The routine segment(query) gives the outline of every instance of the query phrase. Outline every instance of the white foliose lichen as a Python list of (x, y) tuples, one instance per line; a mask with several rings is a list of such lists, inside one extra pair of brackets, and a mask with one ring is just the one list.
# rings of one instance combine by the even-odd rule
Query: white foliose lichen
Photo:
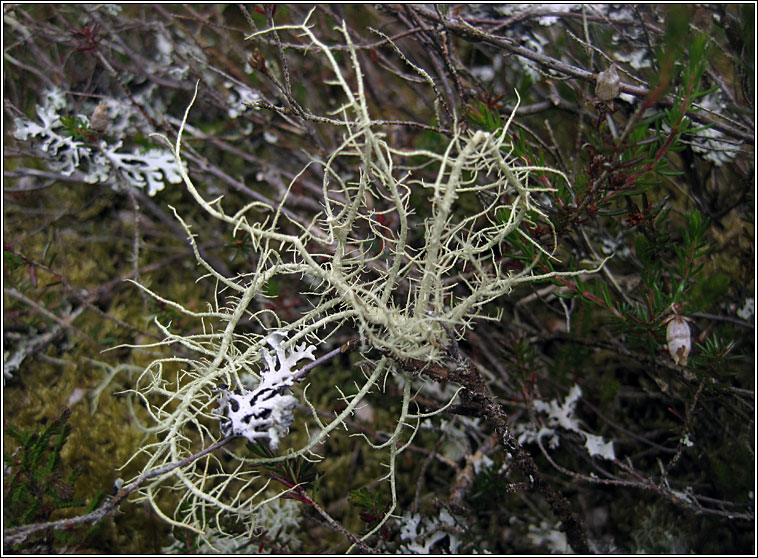
[(751, 297), (747, 297), (742, 307), (736, 311), (738, 317), (744, 320), (751, 320), (755, 313), (755, 299)]
[(608, 460), (616, 460), (612, 441), (607, 442), (600, 436), (587, 432), (580, 427), (580, 422), (574, 415), (576, 405), (582, 395), (582, 391), (579, 385), (575, 384), (561, 404), (555, 399), (548, 403), (538, 400), (534, 402), (535, 410), (547, 414), (547, 426), (543, 426), (536, 432), (520, 425), (516, 430), (520, 432), (518, 441), (522, 444), (537, 441), (549, 435), (548, 445), (552, 450), (559, 446), (560, 439), (557, 429), (558, 428), (578, 433), (585, 438), (585, 446), (590, 456), (598, 456)]
[(447, 554), (458, 554), (461, 542), (457, 534), (461, 529), (461, 520), (451, 514), (448, 510), (443, 508), (440, 511), (438, 516), (424, 517), (417, 513), (406, 512), (399, 520), (400, 524), (400, 537), (403, 542), (396, 553), (403, 554), (420, 554), (427, 555), (433, 552), (431, 547), (438, 546), (433, 550)]
[[(145, 154), (131, 153), (120, 153), (116, 151), (122, 146), (121, 141), (111, 146), (103, 145), (103, 152), (96, 154), (97, 169), (109, 169), (116, 172), (135, 186), (142, 189), (146, 188), (149, 196), (153, 196), (165, 186), (165, 181), (172, 183), (181, 183), (181, 176), (178, 171), (177, 166), (172, 154), (167, 151), (159, 149), (150, 149)], [(98, 177), (102, 180), (107, 179), (107, 175), (102, 174)]]
[(552, 554), (569, 554), (574, 553), (568, 542), (565, 534), (553, 526), (549, 525), (546, 521), (541, 521), (539, 528), (535, 525), (529, 525), (528, 539), (536, 546), (546, 546)]
[[(701, 157), (719, 167), (732, 161), (741, 151), (742, 142), (731, 139), (716, 129), (699, 127), (696, 131), (683, 138), (683, 142), (689, 144), (694, 152), (698, 153)], [(728, 106), (728, 102), (723, 93), (716, 91), (700, 99), (699, 108), (707, 112), (723, 112)]]
[(65, 106), (65, 99), (59, 88), (46, 92), (43, 96), (43, 106), (37, 106), (37, 113), (42, 125), (27, 119), (20, 118), (15, 121), (15, 128), (14, 135), (18, 140), (29, 141), (33, 138), (37, 138), (39, 150), (48, 154), (50, 168), (65, 175), (70, 176), (81, 163), (82, 158), (89, 159), (91, 152), (83, 142), (75, 140), (56, 131), (62, 127), (58, 111)]
[[(37, 150), (47, 158), (48, 167), (65, 176), (71, 176), (77, 169), (83, 173), (85, 181), (92, 184), (107, 181), (115, 177), (137, 188), (146, 189), (149, 196), (153, 196), (165, 187), (165, 183), (179, 184), (182, 179), (173, 156), (169, 151), (162, 149), (151, 149), (143, 153), (134, 152), (128, 153), (120, 152), (123, 142), (118, 140), (110, 146), (106, 140), (100, 140), (96, 146), (68, 135), (59, 113), (66, 105), (65, 97), (58, 88), (43, 93), (43, 104), (36, 107), (40, 123), (24, 118), (16, 119), (14, 135), (19, 140), (33, 142)], [(118, 101), (106, 100), (105, 104), (111, 124), (107, 132), (112, 138), (120, 121), (116, 116), (119, 105)], [(89, 116), (77, 115), (79, 121), (89, 123)]]
[(287, 354), (280, 344), (286, 337), (285, 333), (277, 332), (267, 337), (266, 341), (274, 350), (276, 361), (268, 351), (262, 350), (261, 354), (267, 366), (267, 371), (263, 372), (259, 383), (253, 390), (245, 388), (230, 390), (223, 384), (216, 389), (220, 392), (219, 405), (215, 413), (226, 415), (221, 418), (220, 429), (225, 436), (242, 436), (253, 442), (267, 437), (271, 450), (277, 451), (279, 443), (279, 438), (285, 436), (294, 419), (292, 411), (298, 401), (291, 393), (289, 388), (294, 384), (296, 371), (293, 367), (303, 358), (315, 360), (313, 353), (315, 347), (302, 344), (294, 348)]
[(260, 101), (261, 97), (259, 93), (241, 83), (234, 83), (230, 81), (226, 81), (223, 85), (229, 92), (229, 107), (227, 111), (228, 116), (232, 119), (236, 119), (251, 106)]

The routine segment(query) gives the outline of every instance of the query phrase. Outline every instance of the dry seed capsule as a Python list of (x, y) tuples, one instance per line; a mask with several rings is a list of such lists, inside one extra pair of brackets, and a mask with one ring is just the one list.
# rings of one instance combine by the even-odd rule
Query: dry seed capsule
[(96, 108), (94, 110), (90, 119), (90, 126), (92, 130), (98, 133), (104, 132), (107, 128), (110, 122), (110, 119), (108, 113), (107, 105), (105, 101), (100, 101)]
[(686, 366), (689, 353), (691, 349), (691, 338), (689, 325), (684, 317), (678, 316), (674, 316), (669, 320), (667, 328), (667, 344), (668, 350), (676, 365)]
[(595, 94), (601, 101), (608, 102), (613, 100), (618, 96), (620, 89), (620, 78), (617, 72), (615, 64), (612, 64), (607, 70), (599, 73), (596, 84)]

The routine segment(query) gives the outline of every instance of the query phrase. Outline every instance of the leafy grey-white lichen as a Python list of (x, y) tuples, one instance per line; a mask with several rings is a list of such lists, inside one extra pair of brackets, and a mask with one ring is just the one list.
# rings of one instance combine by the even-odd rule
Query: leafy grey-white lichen
[[(37, 150), (46, 156), (48, 165), (53, 170), (69, 177), (77, 170), (81, 171), (88, 183), (106, 182), (114, 177), (138, 188), (145, 189), (150, 197), (165, 187), (166, 182), (176, 184), (182, 181), (174, 156), (165, 149), (151, 149), (143, 153), (134, 152), (130, 153), (120, 152), (123, 142), (119, 140), (112, 144), (103, 139), (96, 146), (66, 135), (60, 112), (67, 105), (61, 90), (55, 89), (43, 94), (43, 104), (37, 107), (38, 121), (22, 118), (16, 119), (14, 135), (19, 140), (32, 142)], [(128, 122), (128, 118), (118, 118), (118, 102), (106, 102), (109, 117), (113, 117), (113, 132), (118, 132), (117, 136), (124, 137), (123, 125), (114, 126)], [(78, 115), (79, 121), (89, 122), (88, 116)]]
[(294, 376), (297, 371), (294, 367), (298, 361), (305, 358), (314, 360), (315, 346), (298, 345), (287, 354), (280, 344), (287, 334), (277, 332), (267, 338), (268, 344), (274, 349), (276, 360), (266, 351), (260, 351), (268, 369), (263, 372), (259, 384), (252, 390), (246, 388), (231, 390), (219, 385), (219, 406), (216, 412), (225, 415), (221, 420), (221, 432), (227, 436), (243, 436), (252, 442), (262, 438), (268, 438), (270, 448), (275, 451), (279, 444), (279, 438), (287, 434), (289, 428), (294, 421), (292, 411), (297, 402), (289, 389), (295, 381)]

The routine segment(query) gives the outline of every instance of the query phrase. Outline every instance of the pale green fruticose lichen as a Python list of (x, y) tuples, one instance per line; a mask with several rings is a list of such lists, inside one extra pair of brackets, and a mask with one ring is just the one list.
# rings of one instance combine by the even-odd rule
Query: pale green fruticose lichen
[[(548, 167), (519, 166), (512, 158), (507, 132), (516, 110), (497, 133), (467, 131), (456, 127), (443, 153), (392, 146), (368, 110), (361, 69), (344, 23), (340, 30), (346, 42), (356, 89), (349, 85), (331, 50), (313, 34), (307, 18), (302, 25), (279, 26), (277, 32), (297, 32), (335, 73), (331, 83), (341, 89), (345, 100), (328, 122), (342, 130), (342, 142), (325, 161), (311, 163), (323, 166), (323, 213), (310, 221), (286, 210), (286, 196), (277, 204), (253, 201), (231, 215), (224, 210), (222, 197), (206, 200), (181, 163), (181, 142), (190, 108), (186, 112), (173, 150), (187, 191), (209, 216), (228, 224), (231, 233), (243, 233), (252, 240), (254, 269), (240, 276), (225, 277), (201, 257), (189, 226), (178, 216), (206, 278), (213, 280), (227, 301), (209, 300), (205, 311), (192, 311), (141, 286), (155, 299), (199, 322), (203, 333), (181, 335), (155, 320), (166, 340), (152, 346), (178, 344), (197, 358), (173, 356), (156, 360), (141, 374), (134, 388), (155, 421), (147, 430), (154, 437), (136, 456), (146, 456), (145, 472), (182, 460), (223, 437), (217, 411), (219, 385), (248, 391), (241, 378), (259, 378), (259, 386), (266, 386), (268, 372), (259, 372), (260, 352), (267, 340), (267, 324), (275, 320), (274, 330), (288, 336), (276, 350), (286, 351), (305, 341), (319, 353), (337, 328), (350, 327), (360, 336), (364, 349), (377, 349), (383, 354), (355, 376), (355, 386), (334, 386), (345, 408), (325, 423), (305, 395), (280, 382), (277, 394), (299, 399), (312, 413), (293, 419), (307, 441), (272, 458), (255, 458), (231, 445), (143, 484), (138, 494), (168, 523), (194, 531), (209, 542), (208, 531), (213, 526), (215, 538), (241, 539), (254, 532), (256, 513), (277, 496), (257, 473), (257, 466), (297, 458), (321, 460), (314, 450), (352, 415), (368, 392), (382, 388), (381, 379), (394, 370), (393, 361), (412, 358), (427, 362), (444, 362), (450, 335), (461, 337), (477, 318), (490, 318), (484, 307), (519, 284), (543, 280), (561, 273), (533, 273), (543, 254), (551, 255), (522, 230), (521, 225), (538, 219), (549, 222), (533, 198), (551, 191), (551, 187), (530, 185), (528, 178), (532, 172), (563, 174)], [(412, 442), (422, 420), (432, 415), (412, 412), (411, 375), (407, 375), (395, 427), (385, 443), (370, 446), (385, 453), (392, 502), (383, 518), (366, 537), (380, 528), (397, 507), (395, 468), (397, 456)], [(257, 304), (272, 280), (283, 277), (302, 282), (312, 309), (287, 324)], [(518, 273), (501, 270), (495, 254), (510, 235), (519, 235), (536, 246), (536, 258)], [(429, 216), (423, 220), (423, 246), (411, 247), (413, 220), (411, 189), (422, 191), (429, 197)], [(473, 215), (456, 211), (458, 198), (464, 194), (488, 194), (489, 202)], [(286, 429), (268, 426), (260, 430), (225, 428), (227, 433), (266, 438), (276, 447)], [(221, 514), (231, 515), (244, 532), (224, 533), (216, 519)], [(167, 489), (179, 496), (179, 503), (164, 512), (158, 493)], [(437, 171), (430, 180), (421, 176), (422, 159)], [(378, 212), (398, 223), (392, 230), (379, 225)], [(337, 171), (338, 167), (356, 169), (352, 177)], [(227, 415), (224, 421), (240, 422), (243, 416)], [(244, 334), (238, 330), (243, 316), (247, 323)], [(428, 75), (402, 57), (429, 82)], [(281, 413), (288, 427), (293, 416)], [(562, 273), (570, 276), (598, 269)], [(294, 356), (305, 354), (302, 344)]]

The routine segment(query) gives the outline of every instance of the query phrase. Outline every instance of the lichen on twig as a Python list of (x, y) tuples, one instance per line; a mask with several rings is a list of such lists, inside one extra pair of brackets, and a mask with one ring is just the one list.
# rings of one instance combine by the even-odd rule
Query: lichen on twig
[[(369, 110), (360, 65), (344, 22), (339, 30), (346, 40), (353, 85), (330, 49), (314, 35), (307, 19), (300, 25), (283, 25), (253, 34), (297, 32), (309, 42), (312, 52), (325, 58), (344, 102), (332, 113), (342, 130), (341, 143), (323, 161), (313, 161), (322, 168), (323, 211), (307, 228), (281, 211), (290, 190), (276, 207), (256, 200), (231, 214), (225, 211), (223, 198), (205, 199), (181, 162), (183, 136), (192, 104), (187, 108), (175, 144), (170, 144), (187, 191), (207, 214), (250, 238), (255, 252), (255, 268), (245, 275), (225, 278), (195, 251), (196, 259), (220, 288), (232, 293), (225, 307), (214, 301), (206, 312), (191, 311), (141, 286), (150, 295), (203, 324), (203, 333), (185, 337), (156, 321), (166, 339), (156, 345), (177, 343), (198, 356), (197, 360), (173, 357), (156, 360), (141, 375), (134, 389), (157, 423), (150, 430), (158, 438), (140, 451), (147, 455), (146, 472), (179, 460), (224, 435), (244, 435), (249, 441), (267, 436), (273, 450), (296, 419), (292, 415), (294, 370), (288, 366), (288, 381), (270, 385), (275, 363), (263, 352), (269, 371), (256, 371), (263, 344), (271, 341), (266, 326), (269, 310), (255, 307), (267, 284), (276, 277), (307, 278), (311, 309), (289, 323), (274, 315), (279, 333), (275, 348), (280, 357), (306, 339), (293, 354), (293, 362), (327, 345), (331, 334), (343, 325), (357, 330), (363, 351), (378, 350), (382, 355), (351, 394), (345, 386), (335, 386), (345, 408), (326, 424), (313, 412), (309, 430), (318, 432), (298, 449), (290, 448), (280, 456), (252, 459), (228, 449), (231, 461), (208, 454), (201, 467), (178, 468), (145, 484), (140, 493), (165, 520), (203, 534), (208, 530), (207, 510), (232, 514), (252, 529), (256, 508), (268, 499), (267, 484), (257, 475), (255, 466), (296, 458), (319, 459), (314, 449), (353, 413), (361, 401), (392, 370), (406, 377), (399, 414), (391, 438), (374, 448), (388, 451), (387, 475), (393, 499), (383, 518), (364, 538), (377, 531), (396, 509), (395, 462), (417, 433), (421, 420), (436, 413), (412, 413), (411, 371), (393, 364), (399, 362), (441, 363), (449, 357), (448, 347), (479, 319), (489, 317), (488, 303), (510, 292), (515, 285), (599, 270), (557, 272), (533, 273), (543, 257), (554, 258), (555, 234), (551, 251), (524, 232), (522, 225), (540, 221), (552, 227), (534, 197), (551, 192), (552, 186), (529, 181), (530, 174), (552, 174), (568, 181), (566, 175), (551, 167), (523, 165), (512, 157), (508, 130), (516, 111), (496, 133), (471, 132), (456, 124), (443, 152), (392, 145)], [(495, 254), (509, 238), (519, 238), (534, 247), (534, 258), (518, 272), (501, 268)], [(169, 482), (183, 495), (173, 517), (161, 510), (155, 495), (160, 485)], [(483, 192), (492, 200), (473, 213), (459, 210), (460, 197)], [(428, 215), (419, 223), (411, 200), (414, 192), (428, 198)], [(263, 392), (279, 402), (267, 409), (256, 407)], [(239, 326), (244, 315), (260, 333), (240, 333)], [(423, 229), (423, 245), (412, 243), (413, 226)], [(224, 418), (212, 410), (220, 394)], [(182, 367), (173, 380), (169, 380), (168, 367)], [(416, 170), (428, 166), (435, 170), (429, 178)], [(195, 243), (190, 227), (179, 218), (194, 247)], [(242, 409), (240, 399), (243, 393), (247, 407)]]

